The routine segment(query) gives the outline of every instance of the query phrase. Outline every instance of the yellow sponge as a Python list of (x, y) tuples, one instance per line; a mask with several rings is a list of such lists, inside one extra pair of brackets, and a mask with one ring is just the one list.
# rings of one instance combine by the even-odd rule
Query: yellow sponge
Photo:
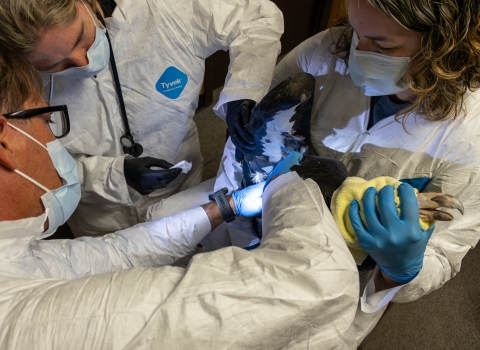
[[(360, 209), (360, 215), (365, 227), (366, 225), (363, 209), (362, 199), (365, 192), (369, 187), (374, 187), (378, 191), (387, 185), (393, 186), (395, 191), (395, 202), (397, 207), (397, 211), (400, 212), (400, 201), (397, 193), (397, 189), (401, 182), (391, 177), (385, 177), (376, 178), (368, 181), (358, 177), (349, 177), (343, 183), (334, 193), (332, 197), (331, 208), (332, 213), (340, 232), (344, 238), (357, 264), (360, 265), (368, 254), (362, 249), (360, 244), (351, 224), (348, 214), (351, 201), (355, 200), (359, 203)], [(434, 222), (427, 222), (419, 220), (421, 229), (426, 230), (432, 226)]]

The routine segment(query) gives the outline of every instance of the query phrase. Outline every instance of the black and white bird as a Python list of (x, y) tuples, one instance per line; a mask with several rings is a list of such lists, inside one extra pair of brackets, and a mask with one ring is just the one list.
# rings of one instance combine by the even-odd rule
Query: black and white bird
[(315, 80), (313, 76), (302, 72), (291, 76), (271, 90), (252, 111), (251, 116), (246, 128), (254, 136), (257, 146), (254, 155), (246, 155), (242, 161), (244, 186), (248, 186), (265, 180), (274, 167), (292, 151), (296, 151), (304, 154), (308, 153), (310, 141), (310, 121), (315, 85)]
[[(301, 152), (304, 156), (301, 165), (291, 167), (304, 179), (310, 178), (318, 184), (329, 209), (333, 193), (349, 175), (347, 170), (343, 163), (336, 159), (321, 157), (310, 154), (309, 150), (310, 140), (310, 120), (315, 88), (315, 80), (313, 76), (302, 72), (291, 76), (271, 90), (252, 111), (251, 116), (246, 128), (255, 138), (257, 147), (253, 155), (245, 155), (241, 161), (243, 172), (243, 185), (248, 186), (265, 180), (276, 165), (287, 156), (291, 151)], [(419, 202), (420, 217), (426, 221), (434, 220), (447, 221), (454, 219), (450, 213), (438, 209), (447, 208), (457, 209), (463, 214), (463, 204), (452, 196), (440, 193), (418, 193), (417, 198)]]

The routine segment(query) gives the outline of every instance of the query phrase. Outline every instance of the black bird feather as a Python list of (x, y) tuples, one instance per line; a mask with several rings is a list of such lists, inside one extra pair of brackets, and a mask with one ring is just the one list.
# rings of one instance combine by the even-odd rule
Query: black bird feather
[(336, 159), (309, 155), (305, 155), (300, 165), (294, 165), (291, 169), (292, 171), (296, 171), (301, 178), (304, 179), (310, 178), (316, 182), (320, 188), (326, 204), (330, 210), (331, 199), (336, 189), (340, 187), (344, 180), (349, 176), (347, 169), (343, 163)]
[[(302, 72), (291, 76), (271, 90), (252, 111), (251, 116), (246, 128), (255, 138), (257, 145), (254, 155), (246, 155), (242, 161), (243, 171), (243, 185), (248, 186), (266, 178), (275, 165), (294, 150), (303, 154), (307, 152), (310, 141), (310, 121), (315, 85), (315, 80), (312, 75)], [(290, 110), (295, 108), (294, 112)]]
[[(263, 169), (267, 167), (272, 168), (292, 151), (302, 152), (304, 156), (301, 165), (292, 167), (303, 179), (311, 178), (318, 184), (329, 208), (333, 192), (341, 185), (348, 175), (348, 171), (341, 161), (330, 158), (308, 155), (310, 140), (310, 122), (315, 86), (315, 80), (313, 76), (307, 73), (300, 72), (289, 77), (270, 91), (252, 111), (250, 120), (246, 126), (247, 130), (255, 136), (258, 144), (257, 155), (244, 157), (243, 164), (243, 176), (244, 186), (252, 185), (252, 179), (256, 172), (263, 172), (266, 176), (270, 172)], [(282, 157), (275, 162), (271, 162), (272, 156), (266, 148), (271, 141), (267, 129), (267, 124), (272, 123), (269, 127), (281, 132), (285, 121), (276, 120), (282, 118), (282, 112), (291, 110), (295, 106), (295, 111), (287, 122), (292, 123), (290, 132), (284, 131), (280, 133), (281, 141), (278, 145)]]
[[(274, 167), (292, 151), (297, 151), (304, 155), (301, 164), (293, 166), (291, 170), (296, 171), (302, 179), (310, 178), (316, 182), (320, 188), (326, 204), (330, 208), (333, 194), (342, 184), (349, 175), (345, 165), (337, 159), (322, 157), (309, 154), (310, 136), (310, 122), (315, 86), (315, 79), (308, 73), (298, 73), (288, 78), (270, 91), (252, 111), (251, 119), (246, 126), (247, 130), (254, 135), (257, 145), (254, 155), (244, 157), (242, 161), (243, 173), (243, 186), (249, 186), (259, 180), (258, 173), (264, 180)], [(420, 216), (424, 215), (428, 220), (453, 220), (453, 215), (437, 209), (443, 207), (457, 209), (463, 214), (463, 205), (455, 197), (438, 193), (423, 193), (418, 195), (420, 210)], [(256, 218), (253, 222), (260, 237), (261, 235), (261, 218)]]
[[(315, 80), (313, 76), (302, 72), (291, 76), (271, 90), (252, 111), (251, 117), (246, 127), (249, 132), (254, 135), (257, 145), (254, 155), (246, 155), (242, 161), (243, 174), (243, 186), (249, 186), (267, 177), (273, 168), (292, 151), (297, 151), (304, 155), (301, 165), (292, 167), (303, 179), (311, 178), (318, 184), (329, 209), (333, 193), (342, 183), (348, 175), (347, 169), (340, 160), (309, 155), (310, 135), (310, 123), (315, 87)], [(255, 218), (253, 223), (258, 235), (261, 236), (261, 218)]]

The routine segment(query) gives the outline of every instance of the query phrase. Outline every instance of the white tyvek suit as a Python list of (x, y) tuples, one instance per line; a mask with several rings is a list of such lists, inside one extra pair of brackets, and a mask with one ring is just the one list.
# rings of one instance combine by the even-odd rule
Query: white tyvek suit
[[(368, 287), (363, 292), (361, 307), (357, 313), (354, 330), (359, 343), (373, 328), (383, 313), (389, 301), (400, 302), (413, 301), (439, 288), (460, 270), (461, 261), (465, 254), (476, 245), (480, 237), (480, 217), (478, 213), (480, 201), (480, 137), (480, 91), (465, 94), (465, 110), (456, 121), (432, 122), (410, 115), (406, 120), (405, 127), (408, 132), (403, 129), (401, 124), (394, 121), (394, 116), (384, 119), (367, 131), (370, 109), (370, 97), (365, 96), (362, 89), (354, 85), (345, 62), (328, 51), (333, 39), (343, 29), (335, 27), (331, 33), (327, 30), (305, 41), (286, 56), (275, 69), (273, 87), (294, 73), (305, 72), (312, 74), (317, 81), (311, 121), (311, 137), (313, 149), (317, 155), (340, 159), (347, 167), (351, 176), (358, 176), (368, 180), (381, 176), (390, 176), (398, 179), (426, 177), (430, 180), (424, 191), (448, 193), (455, 196), (464, 203), (465, 215), (450, 222), (438, 222), (426, 249), (423, 268), (415, 279), (404, 286), (376, 293), (373, 283), (373, 273), (361, 276), (361, 285)], [(233, 163), (234, 157), (233, 148), (227, 145), (222, 160), (216, 186), (235, 184)]]
[[(164, 199), (148, 207), (146, 215), (146, 221), (152, 221), (188, 210), (205, 203), (209, 201), (209, 195), (215, 191), (214, 187), (219, 182), (218, 179), (212, 178), (193, 187)], [(223, 223), (216, 228), (200, 242), (203, 252), (211, 251), (225, 247), (232, 246), (243, 248), (250, 247), (259, 244), (260, 240), (253, 228), (251, 218), (239, 217), (235, 221), (228, 223)]]
[[(101, 237), (86, 237), (74, 240), (46, 241), (38, 240), (43, 217), (37, 220), (36, 228), (26, 232), (5, 229), (8, 223), (0, 223), (1, 264), (0, 269), (0, 348), (24, 349), (34, 347), (53, 349), (137, 349), (141, 348), (190, 349), (273, 349), (284, 348), (355, 349), (355, 341), (347, 332), (354, 318), (358, 297), (358, 278), (355, 265), (324, 202), (317, 185), (310, 180), (302, 181), (294, 172), (276, 179), (268, 186), (264, 194), (264, 236), (261, 247), (252, 252), (232, 247), (194, 256), (187, 268), (172, 267), (148, 268), (169, 263), (189, 249), (208, 232), (210, 225), (202, 208), (196, 208), (180, 217), (167, 218)], [(74, 280), (64, 280), (84, 276)]]
[(71, 126), (70, 134), (61, 141), (78, 161), (82, 185), (82, 201), (69, 222), (75, 235), (99, 235), (130, 227), (142, 221), (147, 206), (174, 193), (199, 183), (202, 177), (203, 159), (201, 155), (197, 131), (193, 118), (204, 76), (206, 58), (218, 50), (230, 50), (231, 63), (225, 85), (214, 111), (224, 119), (227, 101), (247, 98), (258, 101), (268, 91), (280, 46), (279, 39), (283, 31), (283, 15), (271, 1), (262, 0), (116, 0), (117, 6), (112, 17), (104, 19), (111, 38), (131, 130), (136, 142), (140, 142), (144, 149), (142, 156), (150, 156), (167, 160), (173, 164), (186, 159), (194, 164), (189, 174), (183, 174), (167, 187), (144, 197), (127, 187), (123, 171), (124, 155), (120, 141), (124, 129), (114, 85), (110, 65), (93, 78), (77, 79), (55, 76), (52, 104), (68, 104)]

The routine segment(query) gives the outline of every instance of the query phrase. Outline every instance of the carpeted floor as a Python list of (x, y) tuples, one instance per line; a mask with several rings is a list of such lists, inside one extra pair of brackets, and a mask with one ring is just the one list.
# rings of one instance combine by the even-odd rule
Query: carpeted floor
[[(468, 253), (463, 262), (461, 272), (439, 290), (428, 295), (414, 302), (406, 304), (393, 304), (372, 333), (363, 350), (391, 350), (403, 349), (414, 350), (419, 349), (424, 350), (463, 349), (461, 350), (480, 349), (480, 274), (476, 269), (480, 267), (480, 246)], [(205, 108), (197, 113), (195, 120), (199, 130), (202, 153), (205, 161), (204, 180), (214, 177), (217, 172), (225, 141), (226, 129), (226, 124), (212, 112), (213, 105)], [(214, 94), (214, 100), (218, 99), (219, 89)]]

